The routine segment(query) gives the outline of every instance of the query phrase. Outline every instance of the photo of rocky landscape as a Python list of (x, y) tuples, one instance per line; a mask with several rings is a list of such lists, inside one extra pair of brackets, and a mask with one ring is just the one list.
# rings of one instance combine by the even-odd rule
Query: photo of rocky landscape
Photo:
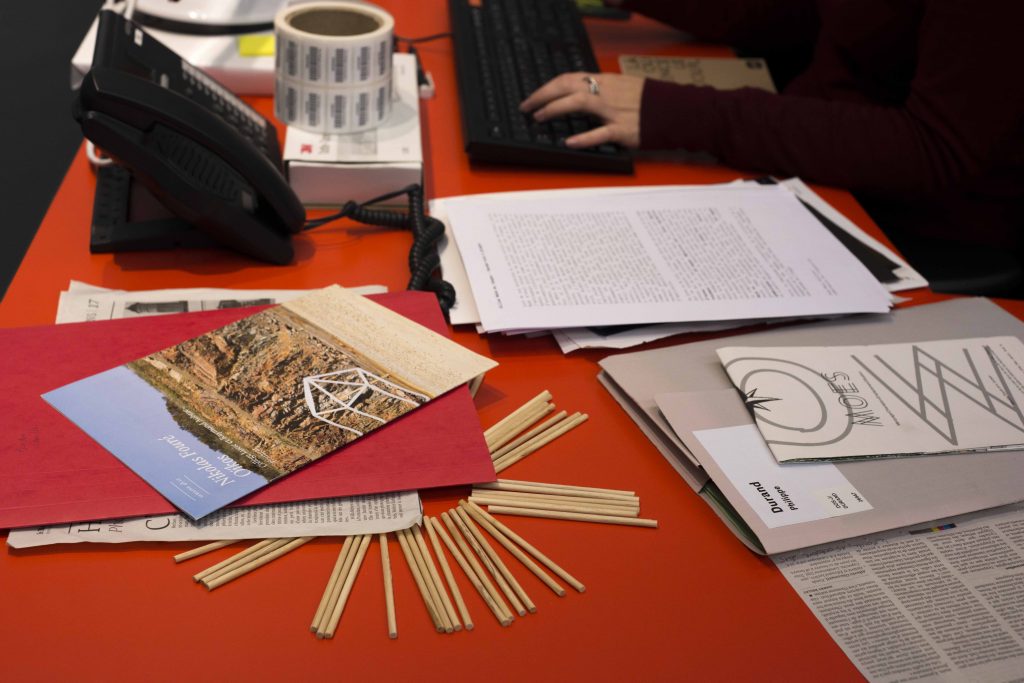
[(270, 480), (295, 470), (427, 402), (427, 397), (408, 388), (382, 368), (370, 367), (359, 359), (359, 354), (297, 314), (279, 306), (128, 364), (128, 368), (163, 395), (168, 411), (177, 424), (208, 446), (231, 457), (242, 466)]

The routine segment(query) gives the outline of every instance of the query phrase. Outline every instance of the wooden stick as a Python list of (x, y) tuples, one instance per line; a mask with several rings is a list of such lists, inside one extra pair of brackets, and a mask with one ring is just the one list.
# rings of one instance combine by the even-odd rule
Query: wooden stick
[(361, 535), (353, 535), (351, 539), (347, 550), (343, 549), (346, 553), (342, 566), (331, 588), (327, 601), (314, 630), (318, 638), (323, 638), (328, 629), (331, 616), (339, 600), (345, 584), (355, 560), (358, 547), (361, 541)]
[(481, 563), (485, 567), (517, 614), (521, 617), (527, 615), (527, 609), (519, 597), (498, 567), (491, 559), (486, 551), (467, 524), (459, 508), (450, 511), (453, 520)]
[(233, 565), (239, 565), (245, 562), (248, 558), (261, 552), (266, 548), (285, 539), (265, 539), (234, 555), (197, 573), (193, 577), (194, 581), (199, 582), (212, 575), (228, 568)]
[(532, 409), (534, 406), (545, 403), (550, 400), (552, 396), (549, 391), (545, 390), (499, 421), (484, 432), (485, 441), (491, 442), (496, 434), (506, 428), (511, 424), (520, 419), (522, 415)]
[(536, 606), (518, 581), (487, 540), (483, 532), (481, 532), (465, 509), (465, 501), (460, 501), (460, 506), (455, 510), (462, 518), (467, 527), (511, 588), (514, 593), (530, 613), (535, 613), (537, 610)]
[(565, 512), (504, 506), (489, 505), (488, 510), (493, 514), (503, 514), (562, 520), (581, 521), (644, 527), (657, 528), (658, 524), (657, 520), (597, 514)]
[(489, 450), (493, 452), (504, 447), (519, 434), (555, 409), (555, 405), (551, 403), (543, 403), (536, 405), (524, 413), (520, 417), (492, 435), (491, 439), (486, 440)]
[(554, 404), (546, 401), (541, 401), (536, 403), (523, 405), (521, 413), (512, 417), (506, 423), (494, 430), (484, 434), (483, 440), (487, 445), (487, 450), (492, 452), (534, 422), (541, 418), (549, 406), (554, 410)]
[(558, 496), (593, 502), (601, 504), (606, 503), (630, 503), (639, 504), (639, 497), (635, 495), (625, 495), (617, 493), (603, 493), (543, 486), (525, 486), (505, 483), (502, 479), (494, 482), (480, 483), (474, 484), (474, 490), (505, 494), (543, 495)]
[(469, 507), (477, 511), (508, 538), (514, 542), (560, 577), (576, 590), (581, 593), (585, 591), (585, 586), (568, 572), (527, 541), (475, 503), (469, 502)]
[(586, 493), (603, 494), (613, 494), (631, 497), (637, 497), (634, 491), (621, 490), (604, 488), (552, 483), (534, 482), (530, 481), (507, 479), (498, 479), (495, 483), (500, 485), (515, 486), (534, 488), (538, 487), (549, 488), (578, 492), (582, 495)]
[(429, 568), (427, 559), (422, 554), (411, 528), (403, 530), (414, 560), (418, 563), (420, 571), (437, 613), (446, 633), (453, 633), (454, 625), (451, 620), (440, 596), (439, 588), (435, 583)]
[(542, 501), (474, 495), (470, 497), (480, 505), (492, 505), (556, 511), (571, 513), (596, 514), (601, 515), (629, 517), (639, 517), (639, 510), (635, 508), (628, 508), (621, 506), (613, 506), (574, 504), (550, 503)]
[(208, 578), (204, 580), (204, 584), (211, 591), (272, 561), (294, 550), (315, 538), (311, 536), (291, 539), (284, 545), (251, 560), (245, 564), (231, 571), (212, 579)]
[(398, 637), (394, 598), (393, 581), (389, 553), (387, 534), (381, 533), (378, 537), (380, 548), (384, 587), (387, 619), (388, 633), (389, 638), (394, 639)]
[(551, 429), (537, 436), (503, 456), (498, 460), (493, 462), (496, 472), (500, 472), (519, 461), (530, 455), (538, 449), (574, 428), (588, 419), (588, 415), (579, 413), (559, 423)]
[(501, 456), (497, 457), (492, 456), (492, 462), (498, 461), (507, 457), (513, 457), (524, 451), (532, 448), (547, 437), (566, 425), (572, 420), (578, 417), (581, 414), (577, 412), (567, 417), (557, 421), (549, 421), (545, 423), (547, 425), (545, 429), (535, 434), (514, 448), (504, 452)]
[(462, 624), (453, 604), (448, 595), (436, 566), (430, 554), (422, 533), (418, 525), (413, 525), (412, 534), (417, 544), (437, 591), (441, 605), (447, 614), (448, 621), (452, 624), (453, 630), (457, 632), (462, 630)]
[(568, 415), (567, 411), (563, 410), (537, 426), (523, 433), (522, 435), (507, 443), (502, 445), (497, 445), (492, 450), (492, 461), (496, 460), (564, 419)]
[(505, 604), (500, 592), (491, 581), (489, 576), (470, 549), (466, 540), (449, 511), (441, 513), (442, 520), (464, 556), (468, 564), (477, 578), (480, 585), (484, 588), (487, 595), (485, 601), (495, 614), (502, 625), (507, 626), (514, 620), (514, 616)]
[(478, 506), (471, 506), (472, 500), (459, 502), (481, 527), (482, 527), (547, 586), (560, 597), (564, 597), (567, 592), (534, 562), (517, 546), (488, 521)]
[(412, 554), (406, 537), (401, 531), (397, 531), (396, 534), (408, 566), (416, 584), (421, 594), (426, 609), (438, 632), (444, 632), (444, 626), (439, 617), (432, 599), (429, 593), (419, 568)]
[(448, 562), (445, 556), (436, 530), (428, 517), (424, 516), (424, 525), (436, 557), (447, 582), (450, 591), (453, 597), (466, 630), (472, 630), (474, 625)]
[[(354, 552), (355, 558), (348, 571), (340, 594), (327, 621), (327, 627), (322, 636), (324, 638), (333, 638), (352, 588), (360, 570), (362, 563), (368, 548), (371, 537), (368, 533), (359, 536), (358, 547)], [(320, 637), (320, 631), (316, 634)]]
[(205, 554), (226, 546), (236, 543), (242, 539), (218, 540), (175, 555), (173, 557), (174, 562), (177, 563)]
[(577, 426), (588, 419), (588, 415), (577, 412), (553, 425), (543, 432), (537, 435), (501, 457), (497, 462), (502, 463), (507, 460), (509, 464), (523, 458)]
[(506, 611), (498, 607), (491, 594), (486, 588), (475, 571), (459, 548), (441, 525), (436, 518), (430, 518), (431, 526), (437, 533), (481, 597), (502, 626), (508, 626), (513, 620), (511, 616), (506, 615)]
[(339, 581), (344, 574), (346, 561), (349, 557), (353, 536), (346, 536), (339, 551), (337, 559), (333, 568), (310, 627), (310, 631), (315, 633), (320, 630), (320, 624), (325, 612), (332, 603), (332, 596)]
[(506, 491), (487, 488), (473, 487), (472, 495), (495, 498), (521, 500), (534, 500), (544, 502), (566, 504), (597, 505), (601, 506), (634, 509), (640, 509), (639, 499), (615, 498), (597, 498), (582, 496), (516, 491)]
[(277, 550), (285, 545), (293, 539), (289, 538), (275, 540), (271, 543), (258, 551), (236, 561), (220, 569), (205, 576), (200, 582), (208, 588), (209, 583), (257, 559)]

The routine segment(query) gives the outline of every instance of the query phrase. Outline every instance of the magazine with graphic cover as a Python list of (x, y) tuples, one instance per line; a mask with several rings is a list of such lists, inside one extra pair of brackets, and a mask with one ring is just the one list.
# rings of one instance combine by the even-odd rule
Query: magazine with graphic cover
[(1019, 448), (1024, 444), (1024, 344), (1016, 337), (978, 338), (864, 346), (809, 347), (731, 347), (718, 349), (718, 355), (732, 383), (739, 389), (775, 459), (781, 462), (953, 453)]
[(193, 519), (200, 518), (384, 426), (454, 388), (479, 377), (497, 364), (363, 297), (334, 286), (267, 309), (219, 329), (44, 394), (45, 399)]

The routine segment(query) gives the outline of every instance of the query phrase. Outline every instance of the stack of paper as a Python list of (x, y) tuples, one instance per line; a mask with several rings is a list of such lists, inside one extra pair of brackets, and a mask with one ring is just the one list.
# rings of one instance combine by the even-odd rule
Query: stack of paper
[[(482, 332), (556, 331), (565, 349), (609, 345), (621, 348), (672, 333), (710, 331), (761, 321), (889, 311), (891, 294), (843, 242), (885, 249), (862, 235), (851, 237), (844, 220), (797, 181), (785, 185), (742, 183), (719, 186), (677, 186), (638, 188), (610, 188), (471, 196), (434, 201), (431, 212), (445, 220), (451, 234), (442, 252), (443, 275), (455, 284), (459, 298), (451, 314), (453, 323), (477, 323)], [(894, 259), (885, 258), (893, 289), (920, 286), (924, 282)], [(602, 343), (609, 325), (626, 337)]]
[[(1022, 379), (1020, 347), (1024, 323), (985, 299), (962, 299), (897, 311), (887, 316), (867, 316), (775, 329), (728, 339), (707, 341), (609, 357), (601, 361), (601, 381), (684, 479), (697, 490), (736, 534), (756, 552), (776, 553), (911, 525), (1024, 500), (1024, 448), (988, 450), (988, 446), (1020, 444)], [(953, 428), (963, 448), (986, 448), (984, 453), (972, 452), (780, 464), (771, 450), (813, 452), (835, 455), (846, 437), (864, 455), (864, 439), (873, 436), (880, 452), (936, 452), (916, 445), (921, 438), (940, 444)], [(868, 369), (852, 370), (826, 360), (821, 367), (805, 347), (837, 346), (851, 340), (874, 346), (874, 354), (859, 352)], [(965, 329), (1000, 339), (977, 344), (945, 341), (959, 337)], [(726, 344), (747, 349), (722, 351), (744, 390), (737, 391), (718, 354)], [(895, 394), (866, 374), (886, 369), (903, 380), (884, 378)], [(750, 358), (749, 349), (757, 349), (764, 361), (748, 361), (743, 373), (738, 358)], [(805, 394), (801, 401), (771, 401), (784, 393)], [(772, 435), (770, 449), (751, 412)], [(916, 412), (921, 419), (915, 426), (905, 416)], [(810, 378), (812, 373), (822, 380), (819, 392)], [(778, 381), (767, 391), (768, 377)], [(984, 416), (987, 427), (973, 423)], [(871, 430), (890, 435), (879, 439)], [(983, 435), (991, 429), (995, 439)]]
[[(0, 529), (167, 513), (175, 508), (153, 486), (209, 494), (180, 504), (196, 517), (241, 494), (236, 482), (268, 479), (248, 468), (245, 453), (283, 453), (264, 430), (256, 441), (244, 443), (228, 431), (235, 428), (235, 419), (217, 417), (216, 404), (190, 407), (167, 393), (165, 430), (153, 430), (145, 407), (154, 401), (125, 400), (116, 393), (78, 394), (70, 388), (53, 394), (59, 387), (144, 358), (153, 360), (177, 349), (184, 355), (163, 369), (170, 382), (224, 387), (238, 379), (225, 372), (242, 354), (260, 353), (282, 368), (293, 359), (287, 354), (275, 360), (265, 353), (274, 352), (276, 342), (254, 337), (233, 349), (220, 334), (202, 336), (252, 315), (253, 310), (229, 309), (207, 312), (43, 327), (3, 329), (0, 339), (7, 389), (0, 398), (0, 421), (11, 445), (4, 457), (10, 475), (0, 481)], [(332, 430), (331, 422), (351, 427), (343, 413), (362, 412), (362, 420), (381, 425), (408, 411), (397, 423), (354, 442), (337, 455), (318, 457), (335, 448), (333, 439), (322, 439), (312, 448), (283, 444), (301, 457), (283, 465), (286, 472), (308, 459), (315, 462), (235, 503), (244, 506), (408, 490), (492, 480), (495, 475), (467, 387), (452, 388), (494, 363), (471, 355), (460, 371), (445, 378), (441, 364), (429, 364), (426, 376), (415, 376), (368, 352), (361, 341), (333, 328), (332, 308), (315, 295), (310, 301), (293, 300), (290, 310), (309, 322), (282, 331), (296, 343), (276, 344), (280, 350), (298, 349), (299, 335), (310, 331), (320, 339), (335, 338), (310, 367), (340, 355), (345, 347), (358, 353), (357, 363), (365, 369), (355, 393), (345, 391), (345, 379), (326, 391), (310, 386), (314, 406), (327, 420), (310, 415), (287, 425), (286, 405), (303, 403), (306, 383), (276, 387), (274, 373), (264, 373), (250, 387), (234, 384), (237, 400), (218, 404), (238, 411), (247, 392), (266, 393), (270, 400), (258, 400), (252, 419), (272, 424), (288, 437), (297, 429)], [(433, 295), (405, 292), (378, 297), (385, 318), (417, 321), (423, 325), (419, 334), (443, 332), (446, 327)], [(416, 385), (393, 391), (369, 378), (376, 368), (389, 368)], [(62, 393), (67, 401), (54, 401), (87, 424), (96, 441), (48, 405), (39, 395), (46, 393), (52, 398)], [(345, 410), (326, 414), (328, 392), (343, 400)], [(377, 334), (369, 318), (359, 313), (360, 335)], [(436, 440), (436, 424), (445, 424), (445, 443)], [(134, 473), (126, 463), (153, 482), (152, 487)], [(192, 349), (172, 346), (191, 339)], [(425, 402), (416, 394), (432, 399), (414, 410), (412, 404)], [(410, 333), (407, 343), (422, 347)], [(213, 489), (230, 495), (212, 495)]]

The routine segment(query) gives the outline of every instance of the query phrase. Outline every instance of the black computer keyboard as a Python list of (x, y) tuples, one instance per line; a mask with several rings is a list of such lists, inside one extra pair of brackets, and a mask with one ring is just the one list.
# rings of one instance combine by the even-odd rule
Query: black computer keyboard
[(450, 20), (454, 43), (462, 121), (466, 151), (471, 160), (628, 173), (632, 171), (632, 161), (628, 153), (619, 146), (607, 144), (591, 149), (569, 149), (563, 143), (567, 137), (601, 124), (598, 120), (582, 115), (539, 123), (518, 111), (518, 104), (538, 87), (560, 73), (575, 71), (596, 72), (598, 67), (578, 10), (572, 0), (449, 0)]

